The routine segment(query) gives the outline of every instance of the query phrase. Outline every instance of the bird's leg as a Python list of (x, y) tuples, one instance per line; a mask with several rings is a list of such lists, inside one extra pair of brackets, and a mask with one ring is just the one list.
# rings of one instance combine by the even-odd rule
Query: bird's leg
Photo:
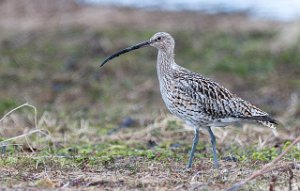
[(199, 128), (195, 128), (194, 133), (194, 137), (191, 151), (190, 152), (189, 160), (187, 168), (191, 168), (193, 160), (194, 155), (196, 148), (197, 145), (199, 141)]
[(214, 166), (216, 168), (220, 167), (219, 166), (216, 152), (216, 140), (214, 135), (211, 129), (211, 127), (208, 127), (208, 130), (210, 135), (212, 147), (213, 152)]

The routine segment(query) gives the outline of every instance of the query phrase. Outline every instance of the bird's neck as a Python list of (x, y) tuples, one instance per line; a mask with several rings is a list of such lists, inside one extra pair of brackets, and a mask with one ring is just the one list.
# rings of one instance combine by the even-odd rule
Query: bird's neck
[(176, 64), (175, 63), (174, 60), (174, 56), (173, 52), (168, 52), (160, 50), (158, 51), (157, 64), (157, 70), (158, 76), (159, 78), (168, 74), (170, 74), (170, 73), (172, 69), (172, 65)]

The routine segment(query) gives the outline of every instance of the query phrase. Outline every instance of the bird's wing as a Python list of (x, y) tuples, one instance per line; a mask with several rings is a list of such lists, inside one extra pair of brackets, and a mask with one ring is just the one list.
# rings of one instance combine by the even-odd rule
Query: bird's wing
[(197, 102), (198, 106), (201, 107), (202, 111), (208, 113), (206, 114), (212, 116), (213, 119), (232, 118), (251, 120), (255, 121), (276, 123), (274, 119), (273, 119), (265, 112), (248, 102), (238, 97), (234, 94), (232, 94), (229, 90), (215, 82), (196, 73), (192, 73), (186, 74), (182, 75), (176, 77), (176, 83), (178, 83), (178, 88), (180, 92), (185, 92), (185, 96), (187, 96), (191, 99)]

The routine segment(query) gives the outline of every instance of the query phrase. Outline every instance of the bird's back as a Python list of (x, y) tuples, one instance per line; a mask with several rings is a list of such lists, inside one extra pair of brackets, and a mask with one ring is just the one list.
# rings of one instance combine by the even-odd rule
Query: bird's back
[(160, 87), (163, 99), (171, 113), (177, 116), (193, 126), (211, 126), (220, 127), (230, 125), (230, 124), (242, 121), (255, 121), (272, 128), (276, 122), (265, 112), (248, 102), (231, 93), (229, 90), (215, 82), (197, 73), (188, 70), (179, 66), (174, 63), (167, 73), (160, 77)]

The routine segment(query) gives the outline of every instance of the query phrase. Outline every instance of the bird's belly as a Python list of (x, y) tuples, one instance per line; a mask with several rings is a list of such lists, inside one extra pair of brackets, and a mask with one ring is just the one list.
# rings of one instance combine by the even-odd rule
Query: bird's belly
[(199, 126), (208, 124), (211, 120), (211, 117), (206, 114), (202, 109), (203, 107), (198, 103), (194, 100), (189, 99), (182, 96), (176, 95), (170, 95), (170, 91), (169, 94), (164, 93), (164, 95), (162, 92), (162, 97), (166, 105), (166, 106), (171, 113), (184, 121), (188, 124), (195, 126)]

